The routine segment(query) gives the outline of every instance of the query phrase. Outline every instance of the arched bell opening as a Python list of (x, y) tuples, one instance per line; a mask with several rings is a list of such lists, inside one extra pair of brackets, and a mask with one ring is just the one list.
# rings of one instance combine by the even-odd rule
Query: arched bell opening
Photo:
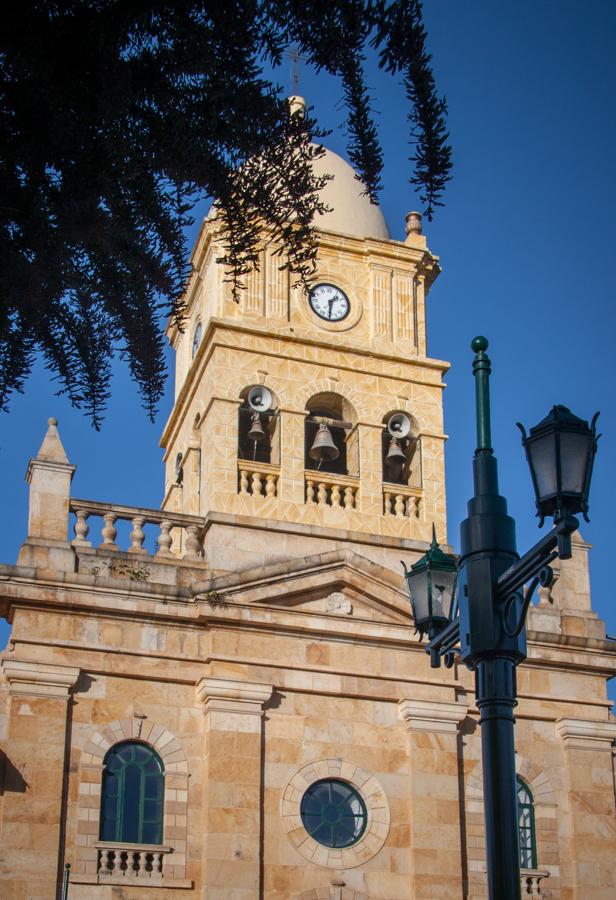
[(268, 464), (278, 465), (280, 460), (279, 419), (276, 413), (276, 401), (271, 391), (262, 385), (252, 385), (244, 388), (240, 394), (242, 402), (238, 411), (238, 458)]
[(342, 396), (329, 392), (323, 392), (313, 396), (306, 405), (307, 415), (305, 423), (305, 468), (334, 474), (359, 476), (359, 448), (357, 426), (357, 417), (353, 406)]
[(422, 483), (421, 464), (421, 443), (419, 437), (419, 431), (416, 420), (407, 413), (395, 410), (388, 413), (383, 417), (382, 448), (382, 471), (383, 481), (387, 483), (400, 484), (420, 488)]

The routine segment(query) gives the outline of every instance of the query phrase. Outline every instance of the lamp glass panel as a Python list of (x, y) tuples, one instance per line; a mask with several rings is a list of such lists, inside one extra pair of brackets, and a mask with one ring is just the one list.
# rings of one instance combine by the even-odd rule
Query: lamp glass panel
[(449, 619), (450, 615), (455, 585), (456, 575), (456, 571), (434, 571), (431, 573), (432, 585), (432, 615), (435, 617)]
[(416, 624), (426, 621), (429, 617), (428, 588), (428, 572), (424, 569), (423, 571), (415, 574), (411, 574), (408, 578), (409, 589), (412, 603), (414, 619)]
[(556, 494), (557, 490), (556, 455), (555, 433), (549, 433), (538, 438), (529, 440), (527, 447), (532, 468), (534, 472), (537, 486), (538, 499)]
[(592, 438), (592, 434), (574, 433), (563, 432), (561, 436), (561, 455), (562, 489), (565, 494), (572, 493), (581, 495), (585, 488), (587, 470), (589, 462), (589, 454)]

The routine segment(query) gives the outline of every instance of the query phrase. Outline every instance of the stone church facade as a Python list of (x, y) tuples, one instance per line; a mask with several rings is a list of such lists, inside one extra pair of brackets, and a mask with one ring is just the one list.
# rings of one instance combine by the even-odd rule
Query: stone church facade
[[(274, 247), (264, 242), (260, 270), (248, 277), (241, 304), (234, 305), (220, 267), (216, 218), (207, 217), (194, 251), (185, 330), (168, 332), (177, 360), (175, 405), (164, 430), (165, 492), (160, 510), (73, 497), (72, 474), (54, 419), (28, 469), (29, 521), (17, 564), (0, 566), (0, 611), (12, 624), (12, 636), (1, 662), (2, 767), (0, 897), (49, 900), (59, 895), (65, 864), (70, 863), (69, 900), (202, 898), (206, 900), (457, 900), (486, 897), (480, 740), (472, 676), (463, 666), (433, 670), (414, 632), (399, 561), (413, 562), (427, 550), (434, 524), (439, 542), (446, 543), (442, 394), (447, 363), (426, 356), (425, 302), (440, 268), (413, 214), (405, 242), (391, 240), (381, 212), (361, 196), (350, 167), (330, 151), (318, 165), (335, 176), (324, 191), (331, 210), (321, 221), (317, 292), (309, 297), (289, 281)], [(578, 533), (572, 560), (563, 562), (529, 618), (529, 658), (519, 671), (516, 737), (524, 895), (574, 900), (612, 900), (616, 895), (616, 831), (614, 749), (616, 727), (605, 685), (616, 670), (616, 653), (590, 603), (587, 545)], [(387, 425), (397, 416), (407, 430), (394, 445)]]

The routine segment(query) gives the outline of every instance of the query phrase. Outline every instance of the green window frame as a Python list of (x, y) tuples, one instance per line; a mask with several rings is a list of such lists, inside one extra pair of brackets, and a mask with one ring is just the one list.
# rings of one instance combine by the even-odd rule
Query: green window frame
[(342, 848), (349, 847), (358, 842), (365, 832), (368, 817), (365, 802), (359, 793), (352, 785), (339, 779), (322, 779), (311, 785), (303, 795), (300, 807), (300, 816), (305, 829), (315, 841), (329, 848)]
[(518, 833), (520, 867), (527, 869), (537, 869), (537, 862), (534, 803), (532, 793), (527, 785), (520, 777), (516, 776), (517, 799)]
[(164, 768), (162, 761), (156, 752), (146, 744), (134, 741), (126, 741), (112, 747), (105, 755), (101, 799), (100, 837), (102, 841), (156, 845), (162, 844), (163, 833)]

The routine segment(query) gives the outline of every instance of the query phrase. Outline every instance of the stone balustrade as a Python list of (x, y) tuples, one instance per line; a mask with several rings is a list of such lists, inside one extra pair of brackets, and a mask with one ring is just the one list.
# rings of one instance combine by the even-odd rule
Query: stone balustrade
[(158, 845), (131, 844), (127, 843), (118, 844), (109, 842), (100, 842), (96, 844), (98, 851), (98, 876), (113, 879), (137, 879), (141, 881), (154, 880), (162, 880), (164, 876), (164, 857), (171, 852), (171, 848)]
[(383, 483), (383, 507), (384, 515), (389, 516), (412, 518), (419, 518), (420, 512), (420, 506), (423, 493), (421, 489), (400, 484), (388, 483)]
[(278, 489), (279, 467), (270, 464), (259, 462), (251, 462), (247, 460), (238, 460), (239, 484), (239, 495), (261, 496), (269, 498), (276, 498)]
[(521, 881), (521, 892), (522, 898), (529, 897), (541, 897), (545, 896), (541, 886), (542, 880), (549, 877), (549, 872), (544, 870), (532, 869), (520, 869)]
[(335, 508), (353, 509), (357, 508), (357, 498), (359, 487), (359, 478), (311, 470), (305, 471), (306, 501), (307, 505), (328, 506)]
[(92, 542), (87, 539), (90, 531), (89, 518), (94, 517), (102, 518), (101, 541), (97, 548), (106, 550), (117, 551), (122, 549), (116, 543), (117, 534), (116, 521), (129, 521), (131, 524), (129, 553), (148, 555), (148, 550), (144, 547), (145, 537), (144, 526), (151, 524), (159, 526), (159, 533), (156, 539), (157, 550), (154, 555), (158, 558), (170, 557), (196, 560), (202, 558), (203, 521), (201, 517), (166, 511), (107, 504), (94, 501), (70, 498), (70, 510), (76, 517), (74, 528), (75, 536), (71, 544), (77, 549), (92, 547)]

